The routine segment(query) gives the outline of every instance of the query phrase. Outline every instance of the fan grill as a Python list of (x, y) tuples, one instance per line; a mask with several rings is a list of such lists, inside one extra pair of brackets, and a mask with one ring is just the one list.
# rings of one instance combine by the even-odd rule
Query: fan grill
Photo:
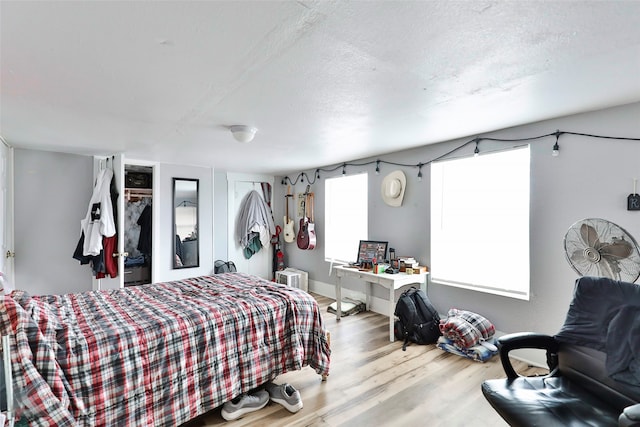
[(599, 276), (634, 283), (640, 275), (640, 253), (635, 239), (621, 227), (604, 219), (592, 218), (579, 221), (572, 225), (567, 232), (564, 239), (565, 254), (570, 265), (580, 276)]

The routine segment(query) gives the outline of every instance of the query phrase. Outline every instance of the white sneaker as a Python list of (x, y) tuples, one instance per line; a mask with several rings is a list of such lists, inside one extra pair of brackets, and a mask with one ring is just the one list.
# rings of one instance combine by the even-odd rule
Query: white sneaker
[(265, 387), (272, 401), (280, 404), (286, 408), (289, 412), (295, 413), (304, 407), (299, 391), (289, 384), (278, 385), (270, 382)]
[(260, 390), (251, 395), (247, 394), (243, 394), (225, 403), (224, 403), (221, 414), (224, 419), (228, 421), (235, 420), (248, 413), (256, 411), (264, 407), (269, 402), (269, 393), (263, 390)]

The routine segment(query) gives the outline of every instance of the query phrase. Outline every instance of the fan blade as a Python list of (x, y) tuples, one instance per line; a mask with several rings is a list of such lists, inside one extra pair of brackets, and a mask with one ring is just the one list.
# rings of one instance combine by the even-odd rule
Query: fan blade
[(580, 228), (580, 233), (583, 240), (588, 246), (596, 248), (600, 244), (598, 236), (596, 230), (590, 225), (583, 223)]
[(585, 256), (583, 250), (575, 250), (570, 256), (571, 261), (575, 262), (579, 262), (588, 261)]
[(603, 244), (600, 251), (603, 256), (610, 257), (614, 257), (618, 259), (628, 258), (633, 252), (633, 245), (625, 240), (615, 240), (609, 244)]

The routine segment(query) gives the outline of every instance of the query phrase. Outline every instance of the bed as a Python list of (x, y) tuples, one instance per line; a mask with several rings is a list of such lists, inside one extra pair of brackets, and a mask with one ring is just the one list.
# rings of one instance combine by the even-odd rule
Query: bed
[(240, 394), (257, 387), (285, 372), (311, 367), (323, 378), (329, 374), (330, 350), (319, 308), (313, 297), (303, 291), (242, 273), (228, 273), (116, 290), (93, 291), (75, 294), (32, 297), (20, 290), (3, 297), (0, 324), (2, 334), (14, 337), (11, 355), (17, 416), (31, 425), (44, 426), (137, 426), (141, 425), (176, 426), (212, 409)]

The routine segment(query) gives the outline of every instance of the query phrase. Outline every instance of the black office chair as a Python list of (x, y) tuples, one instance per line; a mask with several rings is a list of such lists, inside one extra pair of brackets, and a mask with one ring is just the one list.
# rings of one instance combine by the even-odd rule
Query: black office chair
[[(497, 340), (501, 359), (507, 378), (487, 380), (482, 385), (482, 392), (487, 400), (506, 422), (513, 426), (640, 426), (640, 375), (640, 286), (604, 278), (582, 277), (576, 281), (573, 298), (563, 326), (555, 336), (533, 333), (519, 333), (502, 336)], [(549, 368), (548, 375), (530, 377), (520, 376), (513, 367), (508, 354), (513, 350), (523, 348), (542, 349), (546, 351), (546, 361)]]

